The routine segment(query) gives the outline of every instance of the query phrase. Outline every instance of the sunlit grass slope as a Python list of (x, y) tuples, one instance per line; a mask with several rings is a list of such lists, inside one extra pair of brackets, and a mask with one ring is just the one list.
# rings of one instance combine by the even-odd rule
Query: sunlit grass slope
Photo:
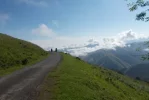
[(48, 55), (48, 53), (38, 46), (29, 42), (14, 38), (10, 36), (0, 33), (0, 76), (11, 73), (12, 72), (23, 67), (24, 66), (32, 64), (39, 61), (44, 58)]
[(149, 100), (149, 85), (146, 83), (140, 81), (134, 80), (122, 75), (107, 69), (96, 67), (88, 64), (78, 59), (67, 54), (62, 54), (63, 58), (62, 61), (57, 68), (53, 72), (48, 75), (42, 87), (42, 89), (40, 95), (40, 100), (90, 100)]

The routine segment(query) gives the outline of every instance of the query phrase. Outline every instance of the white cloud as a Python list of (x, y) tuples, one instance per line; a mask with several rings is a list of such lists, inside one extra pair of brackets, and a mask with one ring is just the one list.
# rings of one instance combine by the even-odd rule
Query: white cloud
[(44, 24), (40, 24), (38, 28), (32, 29), (32, 34), (34, 34), (42, 36), (51, 37), (55, 35), (55, 34), (52, 29), (51, 29), (46, 25)]
[(9, 19), (10, 18), (8, 14), (0, 14), (0, 24), (5, 25), (3, 24), (7, 24), (6, 23)]
[(130, 31), (123, 32), (119, 34), (118, 34), (120, 39), (123, 40), (129, 40), (137, 38), (136, 37), (136, 33), (135, 33), (130, 30)]
[(48, 5), (46, 1), (44, 0), (17, 0), (18, 2), (27, 4), (28, 5), (41, 6), (47, 7)]
[(138, 34), (134, 32), (131, 30), (128, 31), (123, 32), (119, 34), (118, 33), (118, 38), (121, 40), (125, 41), (136, 40), (147, 38), (149, 38), (143, 34)]
[(48, 40), (42, 40), (30, 41), (32, 42), (39, 45), (47, 50), (50, 50), (52, 48), (57, 48), (63, 50), (63, 51), (71, 53), (73, 55), (77, 56), (82, 55), (86, 55), (87, 53), (95, 51), (101, 49), (115, 49), (115, 47), (120, 47), (129, 46), (125, 44), (127, 43), (139, 41), (144, 41), (149, 39), (149, 37), (142, 34), (138, 34), (131, 31), (125, 31), (127, 32), (123, 32), (115, 36), (111, 37), (58, 37)]

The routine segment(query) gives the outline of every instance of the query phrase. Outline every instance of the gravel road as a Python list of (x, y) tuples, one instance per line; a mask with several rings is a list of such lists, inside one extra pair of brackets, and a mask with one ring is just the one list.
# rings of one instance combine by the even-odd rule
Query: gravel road
[(4, 77), (0, 78), (0, 100), (36, 100), (36, 98), (39, 92), (38, 92), (40, 85), (44, 79), (44, 78), (52, 68), (53, 67), (57, 65), (60, 61), (61, 57), (59, 53), (51, 53), (49, 57), (46, 59), (32, 66), (28, 67), (26, 67), (22, 69)]

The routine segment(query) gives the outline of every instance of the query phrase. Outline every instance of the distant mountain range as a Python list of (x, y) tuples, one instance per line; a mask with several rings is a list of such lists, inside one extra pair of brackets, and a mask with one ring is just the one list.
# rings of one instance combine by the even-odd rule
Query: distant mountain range
[(148, 53), (147, 48), (148, 48), (146, 44), (145, 46), (145, 42), (135, 42), (133, 43), (127, 44), (127, 46), (123, 47), (117, 47), (114, 49), (101, 49), (90, 53), (85, 56), (81, 56), (82, 59), (92, 64), (105, 67), (109, 69), (110, 69), (121, 72), (122, 73), (135, 78), (138, 77), (142, 79), (143, 80), (149, 80), (149, 61), (144, 61), (141, 59), (142, 55), (146, 54)]
[[(123, 47), (117, 47), (114, 49), (101, 49), (94, 52), (92, 52), (88, 54), (85, 56), (81, 56), (82, 59), (92, 64), (93, 64), (106, 67), (107, 68), (120, 71), (124, 72), (128, 70), (130, 68), (138, 64), (145, 63), (149, 62), (147, 61), (143, 61), (140, 57), (148, 52), (144, 50), (147, 48), (147, 45), (144, 45), (144, 42), (137, 43), (137, 42), (135, 43), (127, 44), (127, 46)], [(137, 52), (137, 49), (141, 49), (139, 50)]]
[(125, 56), (123, 61), (121, 58), (117, 57), (119, 56), (122, 57), (122, 55), (117, 55), (116, 52), (117, 51), (111, 50), (106, 50), (102, 49), (97, 51), (96, 51), (88, 54), (87, 56), (83, 57), (81, 57), (82, 59), (92, 64), (101, 66), (111, 69), (120, 71), (131, 67), (131, 66), (128, 62), (124, 61), (125, 59)]

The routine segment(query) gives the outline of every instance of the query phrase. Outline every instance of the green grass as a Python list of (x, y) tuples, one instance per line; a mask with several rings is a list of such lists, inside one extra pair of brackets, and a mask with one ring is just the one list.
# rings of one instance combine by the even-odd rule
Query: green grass
[(48, 52), (44, 51), (43, 49), (36, 45), (26, 41), (15, 38), (12, 37), (4, 34), (0, 33), (0, 76), (2, 76), (10, 73), (24, 67), (25, 66), (31, 65), (47, 57), (48, 56)]
[(40, 95), (39, 100), (149, 100), (149, 86), (147, 83), (131, 79), (131, 78), (122, 75), (110, 70), (93, 66), (86, 63), (69, 55), (65, 54), (62, 54), (63, 58), (62, 62), (59, 65), (56, 69), (47, 76), (42, 86), (41, 92)]

